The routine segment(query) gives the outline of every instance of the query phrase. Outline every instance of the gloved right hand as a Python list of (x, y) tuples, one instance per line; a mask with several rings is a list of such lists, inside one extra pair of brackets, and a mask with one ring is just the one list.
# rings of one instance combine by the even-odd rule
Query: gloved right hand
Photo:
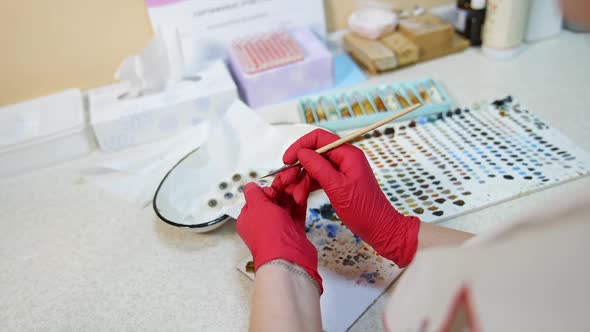
[(406, 217), (398, 212), (383, 193), (363, 152), (350, 144), (345, 144), (321, 155), (313, 151), (340, 138), (335, 135), (318, 128), (294, 142), (283, 155), (284, 164), (291, 164), (299, 160), (305, 170), (295, 167), (277, 174), (272, 187), (278, 192), (288, 190), (297, 201), (306, 200), (309, 192), (317, 188), (318, 184), (326, 193), (338, 217), (351, 231), (371, 246), (382, 256), (391, 260), (399, 266), (404, 267), (411, 262), (417, 249), (418, 235), (420, 220), (416, 217)]

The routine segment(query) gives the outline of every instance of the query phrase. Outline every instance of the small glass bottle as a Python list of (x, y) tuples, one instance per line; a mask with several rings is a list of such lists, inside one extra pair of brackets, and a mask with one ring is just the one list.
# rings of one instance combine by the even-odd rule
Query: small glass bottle
[(318, 102), (328, 114), (328, 119), (331, 120), (336, 120), (340, 117), (338, 117), (338, 113), (331, 102), (326, 98), (325, 97), (321, 97)]
[(325, 113), (323, 109), (321, 104), (319, 102), (317, 103), (316, 104), (316, 113), (319, 122), (327, 121), (327, 118)]
[(315, 120), (311, 106), (309, 102), (306, 102), (304, 105), (304, 114), (306, 121), (306, 123), (310, 124), (315, 122)]
[(427, 104), (431, 103), (431, 99), (430, 96), (427, 91), (423, 88), (421, 84), (417, 86), (418, 92), (425, 104)]
[(471, 45), (478, 46), (482, 44), (481, 35), (482, 37), (482, 29), (485, 17), (486, 5), (486, 0), (459, 0), (457, 3), (457, 18), (455, 24), (456, 31), (461, 35), (469, 39)]
[(378, 91), (373, 93), (373, 100), (377, 108), (378, 112), (385, 112), (388, 110), (383, 102), (383, 101), (379, 95)]
[(406, 99), (399, 94), (397, 93), (395, 93), (395, 97), (403, 109), (410, 106)]
[(405, 88), (404, 90), (406, 95), (407, 95), (410, 100), (410, 101), (412, 104), (412, 105), (420, 103), (419, 99), (417, 98), (413, 92), (409, 89)]
[(344, 97), (342, 97), (337, 100), (338, 106), (339, 111), (342, 118), (350, 118), (351, 116), (351, 114), (346, 101)]
[(358, 100), (353, 96), (349, 98), (352, 100), (351, 107), (355, 116), (361, 116), (364, 114), (360, 105), (360, 101)]
[(399, 105), (397, 103), (395, 99), (395, 94), (394, 90), (390, 87), (389, 86), (386, 92), (385, 99), (386, 106), (389, 108), (390, 111), (395, 111), (399, 109)]
[(467, 17), (468, 13), (471, 8), (471, 0), (458, 0), (457, 3), (457, 14), (454, 26), (455, 26), (456, 31), (460, 34), (464, 36), (466, 28), (467, 24)]
[(372, 105), (368, 99), (364, 96), (363, 97), (360, 93), (356, 93), (355, 95), (356, 99), (362, 101), (362, 104), (365, 110), (366, 114), (374, 114), (375, 112), (375, 111)]

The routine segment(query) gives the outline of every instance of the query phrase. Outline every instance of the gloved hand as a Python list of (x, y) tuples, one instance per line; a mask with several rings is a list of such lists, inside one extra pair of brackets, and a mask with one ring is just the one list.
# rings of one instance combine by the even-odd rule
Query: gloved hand
[(318, 184), (324, 189), (338, 217), (351, 231), (371, 246), (382, 256), (391, 260), (399, 266), (404, 267), (411, 262), (417, 249), (418, 235), (420, 220), (416, 217), (407, 217), (399, 213), (391, 204), (380, 188), (363, 152), (350, 144), (345, 144), (321, 155), (313, 151), (340, 138), (326, 131), (317, 129), (299, 139), (288, 148), (283, 157), (284, 164), (291, 164), (299, 160), (304, 170), (295, 167), (277, 174), (272, 185), (276, 192), (288, 192), (299, 202), (306, 200), (309, 192), (318, 188)]
[(283, 259), (291, 262), (303, 268), (317, 283), (323, 293), (322, 280), (317, 270), (318, 260), (316, 247), (308, 240), (305, 232), (306, 202), (302, 204), (296, 204), (292, 196), (282, 193), (278, 194), (272, 187), (260, 188), (256, 183), (248, 183), (244, 189), (246, 203), (237, 219), (237, 232), (250, 250), (254, 260), (255, 270), (265, 263), (275, 259)]

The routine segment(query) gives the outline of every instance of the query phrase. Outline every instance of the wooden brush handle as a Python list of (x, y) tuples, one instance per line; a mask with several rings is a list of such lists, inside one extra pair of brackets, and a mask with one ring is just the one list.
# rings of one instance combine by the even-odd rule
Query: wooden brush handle
[(405, 115), (413, 111), (422, 106), (420, 102), (404, 109), (399, 112), (356, 131), (338, 140), (324, 146), (316, 150), (317, 153), (321, 154), (331, 150), (343, 144), (351, 141), (387, 123)]
[[(413, 111), (422, 106), (420, 102), (404, 109), (399, 112), (356, 131), (342, 138), (315, 150), (317, 153), (321, 154), (331, 150), (337, 147), (371, 131), (387, 123), (405, 115)], [(286, 169), (296, 166), (300, 165), (300, 161), (296, 161), (295, 163), (285, 166), (262, 177), (263, 178), (276, 174)]]

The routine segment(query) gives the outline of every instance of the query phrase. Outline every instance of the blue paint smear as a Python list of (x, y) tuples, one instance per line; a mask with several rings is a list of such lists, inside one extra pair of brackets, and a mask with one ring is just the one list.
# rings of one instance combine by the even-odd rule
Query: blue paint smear
[(325, 229), (329, 238), (334, 238), (336, 237), (338, 233), (340, 228), (338, 225), (332, 223), (325, 225)]
[(424, 117), (425, 116), (421, 116), (417, 118), (417, 123), (420, 124), (424, 124), (428, 122), (428, 118)]
[(361, 242), (361, 239), (356, 235), (354, 235), (355, 244), (356, 242), (357, 244)]
[(319, 209), (315, 209), (311, 208), (313, 209), (309, 209), (310, 214), (309, 216), (309, 220), (312, 222), (318, 221), (320, 218), (320, 213)]

